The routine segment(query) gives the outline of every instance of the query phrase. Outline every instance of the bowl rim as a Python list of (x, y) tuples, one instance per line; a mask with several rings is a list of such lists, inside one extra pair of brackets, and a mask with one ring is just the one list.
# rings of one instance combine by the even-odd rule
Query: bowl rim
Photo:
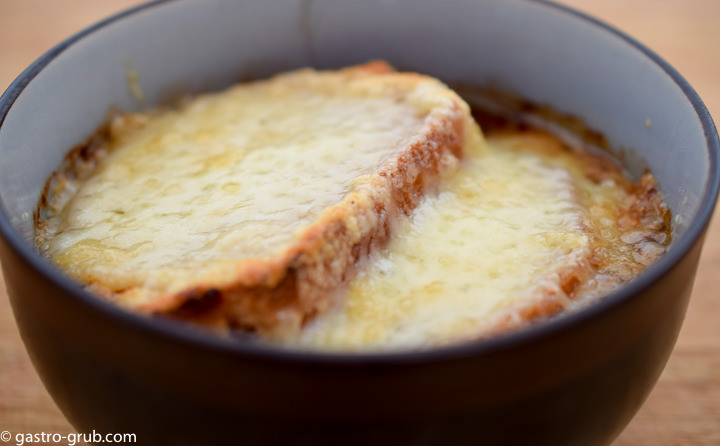
[[(295, 350), (257, 343), (246, 343), (188, 327), (185, 323), (160, 319), (153, 319), (133, 313), (96, 297), (37, 253), (13, 227), (0, 200), (0, 234), (17, 256), (65, 292), (92, 309), (118, 321), (127, 327), (157, 336), (166, 341), (177, 341), (193, 347), (233, 356), (279, 361), (338, 366), (415, 364), (452, 360), (507, 350), (557, 335), (623, 305), (648, 288), (678, 264), (703, 235), (713, 213), (720, 188), (720, 140), (711, 116), (699, 96), (686, 80), (672, 66), (650, 49), (632, 37), (610, 25), (587, 14), (550, 0), (521, 0), (559, 11), (616, 36), (639, 51), (664, 71), (682, 91), (691, 104), (704, 131), (709, 161), (709, 175), (696, 216), (677, 245), (636, 279), (592, 305), (575, 312), (494, 337), (429, 349), (356, 352), (342, 352)], [(78, 41), (111, 24), (143, 12), (179, 0), (154, 0), (117, 13), (70, 36), (52, 48), (36, 60), (15, 79), (0, 98), (0, 131), (7, 115), (16, 100), (31, 81), (53, 60)]]

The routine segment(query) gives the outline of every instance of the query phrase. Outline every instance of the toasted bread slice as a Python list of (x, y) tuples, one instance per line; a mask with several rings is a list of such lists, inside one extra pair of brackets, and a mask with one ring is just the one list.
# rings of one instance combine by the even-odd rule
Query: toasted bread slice
[(482, 137), (465, 102), (443, 84), (426, 76), (396, 72), (380, 61), (336, 71), (299, 70), (266, 80), (238, 85), (224, 92), (196, 97), (177, 109), (118, 117), (112, 122), (102, 142), (74, 151), (48, 185), (39, 211), (37, 241), (41, 249), (68, 272), (96, 292), (134, 310), (151, 314), (165, 314), (223, 327), (250, 329), (270, 335), (297, 331), (307, 319), (330, 308), (339, 290), (369, 253), (389, 242), (395, 221), (413, 210), (423, 195), (435, 189), (443, 176), (454, 169), (465, 150), (482, 150)]

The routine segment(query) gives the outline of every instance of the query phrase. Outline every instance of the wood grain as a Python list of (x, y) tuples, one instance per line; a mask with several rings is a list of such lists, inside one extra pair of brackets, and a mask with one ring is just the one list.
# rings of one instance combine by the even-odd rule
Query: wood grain
[[(671, 446), (720, 445), (720, 329), (720, 274), (715, 273), (720, 267), (720, 217), (711, 224), (686, 320), (675, 350), (660, 380), (644, 406), (628, 427), (612, 445), (617, 446)], [(720, 112), (720, 27), (717, 23), (720, 12), (720, 0), (564, 0), (565, 4), (586, 12), (618, 27), (647, 45), (677, 68), (696, 89), (714, 116)], [(113, 13), (139, 3), (135, 0), (0, 0), (0, 90), (4, 89), (30, 63), (53, 45), (77, 31)], [(14, 323), (3, 283), (0, 276), (0, 431), (70, 433), (72, 429), (47, 394), (29, 362)]]

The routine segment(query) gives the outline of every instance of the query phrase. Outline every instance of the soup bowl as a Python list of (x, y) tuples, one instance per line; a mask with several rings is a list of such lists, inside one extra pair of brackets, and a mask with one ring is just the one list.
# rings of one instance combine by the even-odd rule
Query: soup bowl
[[(631, 419), (655, 383), (671, 351), (684, 316), (706, 229), (717, 198), (720, 176), (718, 137), (711, 118), (696, 93), (672, 67), (634, 39), (592, 18), (556, 4), (524, 0), (272, 0), (172, 0), (149, 3), (107, 19), (59, 44), (25, 70), (0, 98), (0, 258), (15, 318), (31, 359), (49, 393), (78, 432), (134, 433), (139, 444), (414, 444), (601, 445), (610, 443)], [(449, 83), (498, 89), (575, 117), (604, 136), (609, 150), (622, 155), (629, 175), (637, 177), (648, 167), (655, 175), (673, 216), (673, 240), (665, 256), (634, 280), (592, 306), (493, 338), (427, 350), (353, 354), (294, 351), (225, 338), (177, 322), (134, 315), (90, 294), (35, 251), (33, 240), (33, 212), (45, 182), (71, 148), (81, 143), (105, 121), (111, 109), (142, 110), (181, 95), (220, 89), (242, 79), (258, 78), (300, 67), (334, 68), (381, 58), (398, 68), (433, 75)]]

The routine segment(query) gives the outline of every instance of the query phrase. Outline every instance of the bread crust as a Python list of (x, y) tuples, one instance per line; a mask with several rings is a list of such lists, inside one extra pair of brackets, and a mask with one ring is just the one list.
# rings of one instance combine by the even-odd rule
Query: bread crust
[[(435, 189), (442, 177), (463, 155), (467, 132), (480, 132), (470, 118), (469, 107), (449, 89), (437, 89), (437, 81), (432, 80), (433, 84), (430, 94), (443, 96), (440, 107), (430, 110), (422, 128), (406, 147), (387, 159), (372, 173), (360, 179), (357, 185), (339, 203), (324, 210), (316, 221), (302, 229), (291, 246), (275, 257), (258, 258), (239, 260), (177, 293), (162, 294), (131, 308), (141, 313), (169, 316), (221, 329), (239, 329), (259, 332), (267, 336), (285, 336), (300, 329), (307, 320), (331, 307), (345, 283), (354, 276), (357, 268), (370, 253), (386, 245), (392, 234), (394, 221), (401, 216), (410, 214), (423, 195)], [(92, 171), (98, 154), (102, 155), (100, 140), (107, 135), (107, 130), (101, 130), (88, 144), (71, 151), (61, 168), (46, 185), (36, 217), (38, 243), (47, 236), (43, 213), (53, 206), (53, 198), (65, 185), (67, 179), (87, 176)], [(374, 61), (363, 65), (344, 69), (339, 72), (348, 79), (364, 76), (377, 77), (377, 88), (401, 97), (426, 87), (431, 78), (411, 73), (397, 73), (384, 62)], [(140, 287), (114, 291), (100, 280), (85, 281), (94, 292), (120, 302), (125, 298), (145, 291)], [(295, 76), (312, 75), (313, 70), (300, 70)]]
[[(386, 161), (368, 180), (365, 184), (346, 196), (340, 203), (324, 211), (316, 222), (305, 228), (295, 244), (279, 259), (272, 261), (252, 261), (241, 264), (237, 271), (235, 283), (219, 288), (206, 283), (179, 294), (167, 296), (139, 309), (148, 312), (166, 312), (171, 316), (193, 320), (202, 319), (204, 323), (220, 327), (240, 328), (281, 335), (280, 331), (294, 331), (300, 328), (305, 320), (327, 310), (333, 303), (335, 292), (355, 275), (357, 266), (375, 250), (386, 246), (392, 234), (394, 220), (411, 212), (425, 193), (436, 187), (442, 175), (443, 166), (448, 156), (461, 157), (464, 140), (464, 121), (459, 119), (431, 123), (424, 131), (425, 135), (408, 147), (397, 157)], [(208, 297), (216, 302), (211, 308), (204, 307), (199, 312), (196, 301)]]

